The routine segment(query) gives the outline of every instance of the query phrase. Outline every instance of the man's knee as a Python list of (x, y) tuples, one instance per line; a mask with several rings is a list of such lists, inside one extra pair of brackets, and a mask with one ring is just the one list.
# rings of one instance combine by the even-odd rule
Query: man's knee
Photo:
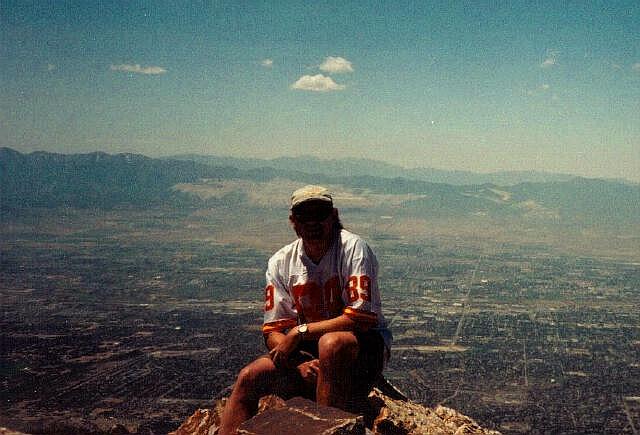
[(323, 335), (319, 340), (318, 347), (320, 363), (327, 362), (352, 362), (356, 360), (359, 348), (357, 339), (352, 332), (344, 331), (338, 332), (331, 332)]
[(259, 358), (252, 362), (240, 370), (235, 387), (251, 390), (256, 390), (267, 385), (276, 372), (276, 368), (270, 359), (266, 358)]

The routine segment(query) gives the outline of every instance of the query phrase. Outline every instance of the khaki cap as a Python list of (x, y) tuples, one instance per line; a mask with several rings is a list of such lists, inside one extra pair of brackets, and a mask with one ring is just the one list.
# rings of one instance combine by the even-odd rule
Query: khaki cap
[(333, 204), (331, 192), (328, 189), (322, 186), (312, 185), (307, 185), (293, 192), (291, 196), (291, 210), (295, 207), (304, 202), (315, 200), (318, 201), (324, 201)]

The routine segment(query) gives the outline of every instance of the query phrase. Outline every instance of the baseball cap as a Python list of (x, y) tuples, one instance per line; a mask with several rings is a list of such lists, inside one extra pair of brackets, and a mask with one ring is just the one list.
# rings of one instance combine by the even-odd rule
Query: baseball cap
[(310, 201), (323, 201), (333, 205), (331, 192), (326, 188), (322, 186), (312, 185), (307, 185), (293, 192), (291, 196), (291, 209), (305, 202)]

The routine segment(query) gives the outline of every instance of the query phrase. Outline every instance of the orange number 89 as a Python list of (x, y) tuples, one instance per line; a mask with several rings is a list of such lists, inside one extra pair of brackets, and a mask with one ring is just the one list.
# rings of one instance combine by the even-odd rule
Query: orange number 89
[[(369, 277), (365, 275), (360, 276), (351, 276), (349, 279), (349, 285), (348, 290), (349, 302), (354, 302), (360, 298), (365, 301), (370, 301), (370, 283), (371, 281)], [(360, 288), (360, 292), (358, 291)]]

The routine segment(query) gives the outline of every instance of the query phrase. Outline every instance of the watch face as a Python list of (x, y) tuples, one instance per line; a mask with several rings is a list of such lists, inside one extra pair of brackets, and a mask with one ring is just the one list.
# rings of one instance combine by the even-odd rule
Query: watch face
[(301, 333), (306, 333), (308, 329), (307, 325), (305, 324), (298, 326), (298, 331)]

